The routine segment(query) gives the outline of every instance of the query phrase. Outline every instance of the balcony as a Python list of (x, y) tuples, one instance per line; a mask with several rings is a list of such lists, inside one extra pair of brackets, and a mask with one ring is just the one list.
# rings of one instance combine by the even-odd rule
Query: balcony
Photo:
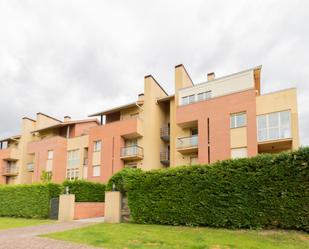
[(121, 149), (120, 158), (125, 161), (139, 160), (143, 159), (143, 148), (137, 145), (132, 145), (134, 146), (130, 146), (122, 147)]
[(14, 176), (18, 175), (18, 167), (15, 165), (11, 165), (9, 164), (5, 166), (4, 165), (2, 175), (5, 176)]
[(17, 161), (19, 158), (19, 152), (17, 148), (13, 147), (11, 147), (4, 149), (0, 150), (0, 158), (7, 161)]
[(165, 124), (161, 126), (160, 131), (160, 136), (163, 141), (168, 142), (170, 141), (170, 128), (168, 124)]
[(27, 171), (29, 172), (33, 172), (34, 170), (34, 163), (28, 163), (27, 166)]
[(165, 150), (166, 151), (161, 151), (160, 154), (160, 161), (163, 165), (168, 166), (170, 165), (170, 158), (169, 151)]
[(177, 151), (183, 154), (190, 154), (198, 152), (198, 137), (199, 136), (195, 135), (194, 136), (178, 138), (177, 141)]

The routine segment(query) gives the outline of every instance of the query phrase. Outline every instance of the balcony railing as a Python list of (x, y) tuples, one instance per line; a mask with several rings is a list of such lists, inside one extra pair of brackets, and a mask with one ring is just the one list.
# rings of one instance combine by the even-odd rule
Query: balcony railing
[(177, 141), (177, 147), (178, 149), (192, 147), (197, 147), (198, 145), (198, 137), (199, 136), (195, 135), (194, 136), (178, 138)]
[(165, 150), (163, 151), (161, 151), (160, 154), (160, 162), (165, 165), (168, 166), (170, 163), (170, 155), (169, 151)]
[(161, 139), (165, 141), (169, 141), (170, 137), (170, 128), (168, 124), (165, 124), (161, 126), (160, 131), (160, 135)]
[(17, 166), (8, 165), (6, 166), (5, 167), (4, 165), (3, 170), (2, 174), (5, 175), (17, 175), (18, 173), (18, 168)]
[(136, 158), (136, 159), (144, 157), (143, 156), (143, 148), (137, 145), (131, 145), (133, 146), (129, 146), (123, 147), (121, 149), (121, 158), (129, 158), (133, 159)]

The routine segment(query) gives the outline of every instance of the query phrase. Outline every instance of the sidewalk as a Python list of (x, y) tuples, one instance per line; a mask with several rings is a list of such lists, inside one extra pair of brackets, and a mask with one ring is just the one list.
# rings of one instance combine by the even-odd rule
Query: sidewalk
[(0, 249), (93, 249), (98, 247), (93, 247), (64, 241), (60, 241), (46, 238), (36, 237), (40, 235), (68, 230), (84, 227), (95, 224), (95, 223), (105, 221), (101, 218), (96, 218), (94, 219), (88, 219), (69, 222), (57, 222), (50, 224), (45, 224), (36, 226), (17, 228), (9, 229), (0, 231)]

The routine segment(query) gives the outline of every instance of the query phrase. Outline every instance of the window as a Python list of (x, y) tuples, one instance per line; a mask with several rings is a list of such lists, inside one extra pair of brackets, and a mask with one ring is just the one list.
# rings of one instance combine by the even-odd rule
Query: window
[(198, 101), (201, 101), (206, 100), (211, 98), (211, 91), (206, 91), (208, 92), (203, 92), (198, 94), (197, 97), (198, 97)]
[(79, 168), (68, 168), (67, 171), (67, 179), (70, 180), (75, 180), (79, 178)]
[(182, 97), (182, 105), (186, 105), (192, 103), (196, 102), (195, 101), (195, 95), (192, 95), (188, 96)]
[(94, 152), (98, 152), (101, 151), (101, 140), (97, 140), (99, 141), (95, 141), (94, 144)]
[(236, 128), (246, 126), (246, 113), (244, 112), (240, 112), (242, 113), (238, 113), (232, 114), (230, 116), (230, 128)]
[(54, 152), (53, 150), (49, 150), (47, 153), (46, 169), (47, 172), (52, 172), (53, 164), (53, 160)]
[(231, 157), (232, 159), (239, 158), (243, 158), (247, 157), (247, 147), (243, 147), (245, 148), (236, 148), (231, 150)]
[(258, 141), (263, 141), (290, 138), (291, 136), (290, 112), (291, 111), (281, 111), (283, 112), (278, 112), (261, 115), (260, 114), (257, 118), (257, 126), (258, 131), (257, 133), (258, 137)]
[(137, 168), (137, 163), (128, 163), (124, 166), (127, 168)]
[(79, 149), (75, 150), (71, 150), (67, 152), (67, 167), (70, 168), (74, 168), (78, 167), (80, 163), (79, 158)]
[(134, 114), (130, 114), (131, 119), (132, 118), (136, 118), (139, 117), (139, 113), (132, 113)]
[(1, 144), (0, 143), (1, 147), (0, 149), (4, 149), (3, 150), (8, 148), (8, 141), (2, 141), (4, 142), (0, 142)]
[(93, 176), (96, 177), (100, 176), (100, 165), (94, 165), (93, 168)]
[(198, 162), (198, 157), (196, 154), (195, 156), (191, 156), (190, 159), (190, 165), (196, 165), (200, 162)]
[(129, 140), (125, 140), (125, 147), (130, 147), (137, 146), (137, 139), (127, 139)]
[(49, 150), (48, 153), (48, 158), (46, 159), (51, 160), (53, 159), (54, 150), (53, 152), (53, 150)]
[(193, 136), (197, 136), (198, 134), (198, 128), (192, 128), (191, 131), (191, 135)]

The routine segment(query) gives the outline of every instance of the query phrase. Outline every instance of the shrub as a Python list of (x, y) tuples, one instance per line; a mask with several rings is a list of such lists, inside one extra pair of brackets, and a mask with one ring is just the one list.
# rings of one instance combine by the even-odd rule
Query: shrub
[(3, 186), (0, 187), (0, 216), (24, 217), (27, 218), (47, 218), (49, 214), (50, 203), (50, 199), (59, 195), (61, 189), (60, 185), (54, 184), (33, 184), (31, 185), (25, 185)]
[(74, 194), (75, 194), (75, 198), (76, 202), (104, 202), (105, 196), (105, 186), (104, 184), (87, 181), (83, 180), (78, 180), (70, 181), (66, 180), (63, 184), (65, 190), (65, 187), (69, 187), (69, 193)]
[(230, 228), (280, 228), (309, 230), (309, 148), (302, 148), (297, 151), (290, 153), (283, 153), (276, 155), (260, 155), (256, 157), (233, 160), (220, 161), (211, 165), (177, 167), (164, 170), (157, 170), (146, 172), (127, 169), (113, 176), (108, 184), (109, 188), (114, 183), (117, 189), (127, 193), (132, 220), (137, 223), (146, 223), (176, 225), (197, 225)]

